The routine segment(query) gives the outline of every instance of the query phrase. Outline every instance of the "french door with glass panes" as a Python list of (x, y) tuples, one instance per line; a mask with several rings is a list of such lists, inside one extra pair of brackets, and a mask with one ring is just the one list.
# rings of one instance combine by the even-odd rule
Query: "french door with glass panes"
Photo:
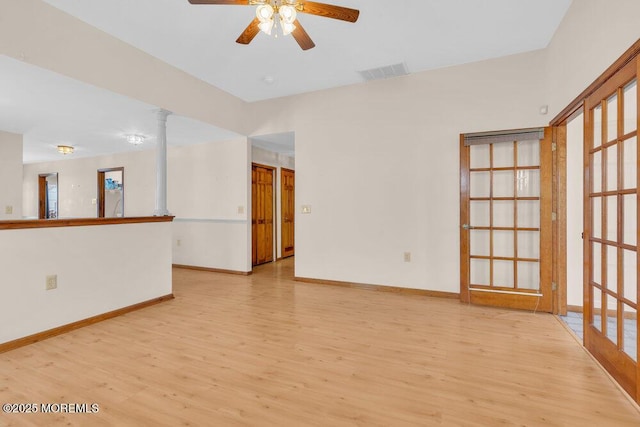
[(461, 135), (461, 300), (477, 304), (550, 312), (552, 308), (552, 211), (552, 159), (551, 128)]
[(584, 249), (585, 262), (584, 277), (584, 336), (585, 346), (616, 379), (629, 394), (638, 400), (640, 395), (637, 334), (639, 325), (637, 314), (640, 289), (638, 281), (638, 157), (637, 140), (638, 108), (637, 61), (631, 61), (585, 100), (585, 135), (584, 158), (585, 162)]

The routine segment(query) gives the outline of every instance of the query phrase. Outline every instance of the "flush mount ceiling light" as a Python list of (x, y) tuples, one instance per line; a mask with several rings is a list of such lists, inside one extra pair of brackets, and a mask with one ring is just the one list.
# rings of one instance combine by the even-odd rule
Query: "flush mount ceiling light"
[(191, 4), (238, 5), (256, 6), (256, 17), (235, 42), (242, 44), (249, 44), (261, 30), (268, 35), (274, 34), (276, 38), (279, 33), (285, 35), (291, 34), (302, 49), (307, 50), (316, 46), (297, 19), (298, 13), (305, 13), (350, 22), (356, 22), (360, 12), (355, 9), (303, 0), (188, 0)]
[(136, 145), (142, 144), (146, 138), (142, 135), (134, 134), (129, 134), (131, 135), (126, 135), (125, 137), (128, 143)]
[(62, 145), (58, 145), (57, 147), (57, 151), (62, 154), (64, 155), (71, 154), (74, 152), (74, 147), (72, 146)]

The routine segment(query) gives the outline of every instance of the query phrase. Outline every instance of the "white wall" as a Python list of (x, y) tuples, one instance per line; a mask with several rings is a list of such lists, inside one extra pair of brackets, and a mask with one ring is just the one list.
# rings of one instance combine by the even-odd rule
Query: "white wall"
[[(270, 111), (274, 113), (252, 131), (257, 135), (296, 130), (296, 276), (457, 292), (459, 285), (459, 133), (545, 125), (549, 118), (538, 114), (539, 106), (547, 103), (544, 92), (545, 54), (541, 51), (380, 81), (252, 104), (250, 116), (259, 117), (258, 111)], [(311, 215), (299, 215), (300, 205), (312, 205)], [(412, 252), (412, 263), (404, 263), (404, 251)]]
[(548, 82), (550, 119), (556, 115), (583, 91), (632, 45), (640, 38), (640, 26), (637, 21), (640, 14), (640, 0), (574, 0), (547, 49), (548, 61)]
[[(168, 148), (168, 208), (171, 214), (176, 216), (173, 225), (173, 263), (246, 272), (251, 270), (248, 243), (250, 239), (248, 176), (247, 171), (250, 163), (249, 144), (245, 137), (235, 140)], [(143, 151), (90, 158), (70, 159), (53, 162), (30, 164), (24, 165), (24, 211), (27, 216), (37, 217), (37, 174), (58, 172), (59, 214), (61, 218), (97, 217), (97, 206), (92, 202), (97, 196), (97, 169), (124, 166), (124, 217), (152, 215), (155, 207), (155, 186), (156, 170), (154, 149), (147, 149)]]
[(252, 147), (252, 162), (264, 165), (275, 167), (276, 180), (275, 203), (275, 210), (276, 214), (274, 232), (274, 240), (276, 243), (276, 252), (275, 257), (279, 259), (282, 255), (282, 234), (281, 230), (282, 218), (281, 189), (281, 168), (295, 170), (295, 159), (291, 157), (256, 147)]
[(246, 137), (236, 140), (189, 146), (171, 149), (168, 154), (168, 197), (169, 209), (176, 217), (174, 222), (173, 263), (178, 264), (244, 272), (251, 271), (250, 246), (250, 178), (247, 171), (250, 167), (250, 145)]
[[(0, 220), (17, 219), (21, 218), (22, 214), (22, 170), (23, 148), (23, 140), (22, 135), (0, 131)], [(7, 213), (7, 207), (10, 207), (12, 213)]]
[(136, 216), (152, 216), (155, 206), (155, 152), (152, 148), (142, 151), (87, 158), (74, 159), (68, 156), (63, 160), (48, 162), (28, 164), (24, 165), (23, 211), (26, 218), (38, 218), (38, 174), (58, 172), (59, 218), (78, 218), (97, 217), (97, 206), (94, 202), (97, 197), (97, 169), (124, 167), (124, 180), (125, 194), (124, 215), (129, 217)]
[[(0, 286), (2, 290), (0, 301), (0, 343), (16, 339), (172, 293), (171, 252), (171, 223), (153, 223), (12, 230), (0, 230), (0, 257), (2, 264), (0, 271)], [(46, 276), (56, 274), (58, 286), (55, 290), (45, 290)]]

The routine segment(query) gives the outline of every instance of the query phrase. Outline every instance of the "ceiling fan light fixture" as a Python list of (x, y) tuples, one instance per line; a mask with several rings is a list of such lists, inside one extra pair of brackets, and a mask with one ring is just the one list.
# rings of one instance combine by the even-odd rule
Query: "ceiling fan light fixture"
[(293, 32), (296, 28), (296, 27), (293, 23), (281, 22), (281, 26), (283, 35), (285, 36)]
[(279, 32), (286, 36), (290, 33), (302, 50), (308, 50), (316, 46), (302, 25), (297, 19), (297, 12), (354, 23), (358, 20), (360, 10), (313, 1), (301, 0), (187, 0), (192, 4), (229, 5), (236, 5), (255, 6), (255, 17), (235, 41), (240, 44), (249, 45), (261, 31), (269, 35), (274, 34), (277, 39)]
[(271, 35), (271, 32), (274, 25), (274, 21), (272, 20), (267, 20), (269, 21), (262, 22), (258, 25), (259, 29), (268, 35)]
[(282, 25), (287, 24), (293, 24), (293, 23), (296, 19), (297, 12), (296, 11), (295, 7), (290, 5), (282, 5), (279, 9), (279, 13), (281, 20)]
[(264, 5), (259, 5), (256, 10), (256, 15), (262, 24), (269, 21), (273, 19), (272, 18), (274, 13), (274, 8), (269, 4), (262, 4)]

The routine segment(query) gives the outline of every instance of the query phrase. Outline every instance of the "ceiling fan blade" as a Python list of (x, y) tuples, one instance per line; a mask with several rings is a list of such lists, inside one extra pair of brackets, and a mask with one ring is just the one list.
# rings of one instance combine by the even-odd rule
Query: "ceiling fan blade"
[(316, 46), (298, 20), (294, 21), (295, 28), (291, 34), (302, 49), (303, 50), (308, 50)]
[(346, 21), (351, 22), (356, 22), (359, 16), (359, 10), (353, 9), (327, 4), (309, 1), (302, 1), (302, 9), (300, 12)]
[(258, 18), (255, 18), (247, 27), (243, 32), (238, 38), (235, 42), (242, 44), (249, 44), (255, 37), (260, 31), (259, 26), (260, 22)]
[(249, 0), (187, 0), (192, 4), (210, 4), (231, 5), (249, 5)]

